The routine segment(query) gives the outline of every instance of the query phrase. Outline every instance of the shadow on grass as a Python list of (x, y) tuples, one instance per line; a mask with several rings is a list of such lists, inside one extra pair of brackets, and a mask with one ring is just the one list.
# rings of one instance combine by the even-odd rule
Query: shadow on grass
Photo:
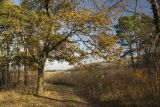
[[(53, 86), (55, 85), (60, 87), (64, 87), (65, 86), (66, 88), (70, 88), (74, 89), (71, 91), (77, 96), (84, 99), (85, 101), (86, 102), (81, 102), (73, 100), (60, 100), (44, 96), (38, 96), (36, 97), (43, 98), (54, 101), (65, 103), (73, 103), (79, 105), (89, 105), (89, 107), (125, 107), (121, 105), (123, 104), (122, 103), (118, 101), (109, 101), (105, 102), (93, 100), (88, 98), (83, 94), (81, 93), (83, 92), (78, 91), (79, 89), (77, 87), (64, 84), (63, 85), (57, 84), (59, 85), (55, 84)], [(51, 88), (47, 88), (47, 90), (59, 92), (60, 94), (64, 91), (59, 90), (59, 88), (56, 88), (56, 89), (49, 87)], [(63, 97), (63, 94), (62, 95)]]
[(81, 104), (85, 104), (87, 103), (80, 102), (73, 100), (60, 100), (48, 97), (44, 96), (33, 95), (36, 97), (41, 98), (42, 98), (53, 101), (64, 103), (72, 103)]
[(101, 101), (89, 98), (83, 93), (79, 91), (75, 90), (74, 91), (73, 90), (74, 94), (84, 99), (85, 99), (86, 102), (92, 107), (124, 107), (124, 104), (120, 101), (111, 100), (107, 101)]
[(117, 101), (89, 101), (91, 106), (94, 107), (124, 107), (124, 106), (121, 102)]

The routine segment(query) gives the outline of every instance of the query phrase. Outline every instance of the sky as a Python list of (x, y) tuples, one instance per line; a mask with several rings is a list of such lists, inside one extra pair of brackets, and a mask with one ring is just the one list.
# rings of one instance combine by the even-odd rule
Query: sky
[[(51, 63), (50, 64), (47, 60), (45, 67), (45, 70), (64, 70), (74, 67), (70, 65), (68, 64), (70, 63), (65, 62), (61, 62), (55, 61)], [(137, 10), (141, 10), (138, 12), (142, 12), (145, 13), (149, 15), (152, 15), (152, 12), (150, 8), (150, 4), (145, 0), (139, 0), (139, 4), (140, 4), (142, 5), (138, 5)], [(133, 10), (131, 11), (135, 10), (135, 5), (132, 4), (136, 4), (134, 2), (134, 0), (129, 0), (131, 1), (128, 5), (128, 10)], [(95, 5), (92, 4), (94, 3), (86, 2), (82, 4), (84, 5), (83, 6), (91, 7)], [(103, 61), (99, 59), (100, 60), (92, 59), (90, 58), (89, 60), (88, 58), (86, 62), (88, 63), (100, 61)], [(18, 5), (20, 4), (20, 0), (11, 0), (12, 2)], [(123, 13), (121, 14), (123, 15), (130, 15), (130, 13), (125, 12)], [(117, 23), (117, 20), (113, 20), (115, 24)], [(109, 5), (107, 6), (112, 5), (114, 4), (110, 3), (107, 3)]]
[(10, 0), (13, 2), (17, 4), (17, 5), (20, 4), (20, 0)]
[(45, 65), (45, 70), (64, 70), (72, 68), (74, 66), (69, 65), (69, 63), (67, 62), (62, 62), (54, 61), (51, 63), (47, 61)]

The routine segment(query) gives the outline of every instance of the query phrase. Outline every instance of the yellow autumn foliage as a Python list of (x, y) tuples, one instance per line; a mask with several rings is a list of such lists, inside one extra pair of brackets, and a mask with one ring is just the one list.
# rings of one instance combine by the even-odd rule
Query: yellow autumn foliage
[(10, 32), (6, 31), (5, 31), (1, 33), (3, 34), (2, 35), (6, 36), (10, 35)]
[(19, 26), (16, 26), (15, 29), (16, 32), (20, 32), (21, 30)]
[(98, 13), (84, 12), (83, 12), (70, 11), (66, 12), (64, 17), (65, 17), (66, 20), (75, 21), (79, 23), (86, 22), (91, 22), (95, 23), (99, 25), (110, 25), (110, 21), (109, 21), (107, 16), (106, 13)]
[(100, 34), (98, 42), (99, 46), (103, 48), (108, 47), (112, 47), (116, 44), (115, 43), (116, 40), (114, 36), (107, 36), (107, 35), (103, 33), (101, 34)]

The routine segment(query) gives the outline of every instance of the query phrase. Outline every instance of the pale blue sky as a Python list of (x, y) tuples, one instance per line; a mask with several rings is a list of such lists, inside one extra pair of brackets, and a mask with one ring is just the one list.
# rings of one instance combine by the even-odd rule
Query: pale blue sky
[(17, 4), (17, 6), (20, 2), (20, 0), (10, 0), (13, 2)]

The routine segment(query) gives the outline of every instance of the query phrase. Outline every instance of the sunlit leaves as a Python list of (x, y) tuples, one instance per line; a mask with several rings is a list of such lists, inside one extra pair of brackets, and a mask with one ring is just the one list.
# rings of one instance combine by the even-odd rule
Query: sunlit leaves
[(106, 14), (102, 13), (92, 13), (88, 11), (89, 12), (81, 12), (71, 11), (67, 11), (69, 12), (65, 13), (65, 19), (68, 21), (73, 21), (77, 22), (77, 24), (83, 25), (83, 26), (88, 23), (91, 23), (96, 24), (102, 26), (102, 25), (105, 26), (110, 25), (110, 23), (109, 19), (108, 19)]
[(103, 48), (108, 47), (106, 48), (110, 47), (113, 47), (115, 45), (116, 41), (115, 37), (113, 36), (107, 36), (107, 35), (103, 33), (101, 34), (100, 34), (98, 42), (99, 46)]

